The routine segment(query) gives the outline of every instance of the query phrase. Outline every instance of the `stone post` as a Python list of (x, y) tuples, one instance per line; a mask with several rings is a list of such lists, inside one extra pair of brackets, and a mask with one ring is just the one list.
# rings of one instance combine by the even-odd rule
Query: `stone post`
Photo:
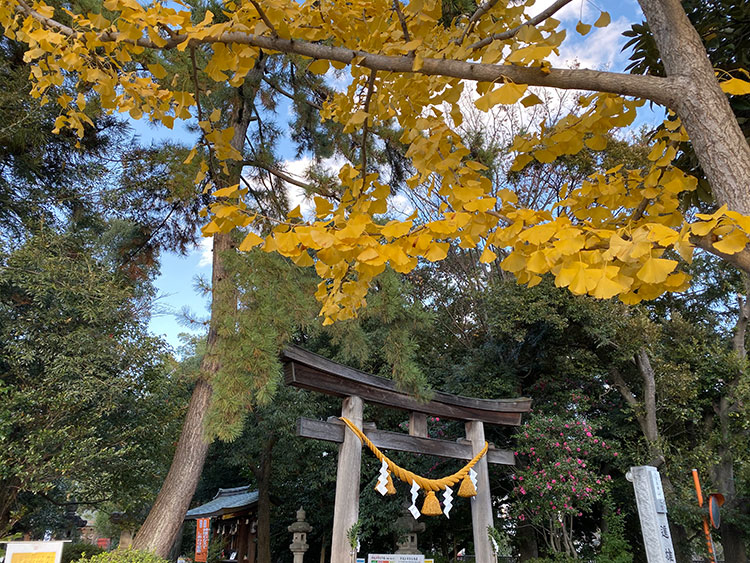
[(312, 530), (312, 526), (305, 521), (306, 514), (301, 506), (296, 515), (298, 520), (288, 527), (288, 531), (293, 534), (292, 542), (289, 547), (293, 554), (294, 559), (294, 563), (303, 563), (304, 555), (309, 546), (306, 540), (307, 533)]

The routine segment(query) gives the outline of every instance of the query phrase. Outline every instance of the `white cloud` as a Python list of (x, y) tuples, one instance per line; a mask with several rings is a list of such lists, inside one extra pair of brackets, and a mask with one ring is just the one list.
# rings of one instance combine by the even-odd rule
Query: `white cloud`
[(213, 253), (212, 249), (213, 245), (213, 237), (204, 237), (200, 239), (196, 250), (200, 253), (200, 259), (198, 265), (199, 268), (207, 267), (212, 265), (213, 261)]
[(621, 34), (629, 28), (632, 22), (624, 17), (620, 17), (605, 28), (592, 28), (588, 35), (582, 37), (574, 30), (568, 30), (569, 38), (562, 45), (560, 49), (560, 55), (549, 57), (553, 66), (565, 68), (574, 65), (591, 69), (607, 69), (615, 71), (623, 70), (628, 56), (621, 50), (627, 39)]
[[(577, 21), (581, 19), (585, 21), (594, 15), (598, 14), (598, 10), (589, 2), (585, 0), (580, 0), (575, 2), (571, 2), (555, 13), (552, 17), (561, 21)], [(528, 11), (528, 15), (532, 17), (538, 14), (552, 5), (557, 0), (538, 0)]]

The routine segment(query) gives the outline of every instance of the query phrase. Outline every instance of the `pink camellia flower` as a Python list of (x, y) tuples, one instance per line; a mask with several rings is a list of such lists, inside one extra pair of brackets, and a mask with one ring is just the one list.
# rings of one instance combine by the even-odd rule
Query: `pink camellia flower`
[(586, 434), (587, 437), (592, 437), (592, 433), (589, 431), (587, 431)]
[(523, 481), (524, 480), (523, 476), (519, 476), (519, 481)]
[(556, 480), (554, 479), (552, 479), (551, 483), (554, 484), (556, 484)]
[(612, 454), (616, 457), (619, 455), (617, 454), (619, 453), (615, 452)]
[(526, 490), (522, 487), (521, 486), (519, 490), (522, 495), (525, 495), (526, 494)]

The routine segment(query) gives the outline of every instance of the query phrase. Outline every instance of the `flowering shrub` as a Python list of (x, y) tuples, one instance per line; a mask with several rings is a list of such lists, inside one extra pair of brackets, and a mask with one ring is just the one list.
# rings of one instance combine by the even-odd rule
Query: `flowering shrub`
[(515, 436), (518, 449), (515, 453), (517, 469), (512, 478), (514, 482), (513, 492), (519, 502), (514, 503), (516, 517), (522, 521), (529, 519), (546, 531), (550, 546), (554, 551), (573, 555), (572, 531), (574, 519), (589, 511), (606, 493), (612, 476), (599, 473), (602, 461), (610, 461), (618, 456), (612, 445), (598, 437), (594, 428), (586, 420), (565, 419), (559, 416), (545, 416), (537, 414), (531, 417)]

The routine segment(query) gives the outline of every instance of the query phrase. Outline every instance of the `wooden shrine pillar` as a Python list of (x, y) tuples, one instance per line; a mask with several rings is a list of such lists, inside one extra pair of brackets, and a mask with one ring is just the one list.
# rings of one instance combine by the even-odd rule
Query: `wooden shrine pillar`
[[(359, 517), (360, 476), (362, 443), (358, 437), (352, 432), (345, 432), (339, 451), (336, 486), (332, 540), (331, 563), (351, 563), (351, 547), (347, 536), (348, 532), (356, 523)], [(361, 429), (363, 424), (363, 400), (357, 396), (347, 396), (342, 403), (342, 416), (350, 420), (356, 426)]]
[[(475, 563), (494, 563), (496, 560), (492, 550), (488, 534), (488, 527), (493, 525), (493, 513), (489, 482), (487, 455), (483, 456), (473, 468), (477, 473), (477, 495), (471, 499), (471, 507), (475, 553)], [(466, 436), (471, 442), (474, 456), (485, 446), (485, 435), (482, 421), (471, 421), (465, 423)]]

